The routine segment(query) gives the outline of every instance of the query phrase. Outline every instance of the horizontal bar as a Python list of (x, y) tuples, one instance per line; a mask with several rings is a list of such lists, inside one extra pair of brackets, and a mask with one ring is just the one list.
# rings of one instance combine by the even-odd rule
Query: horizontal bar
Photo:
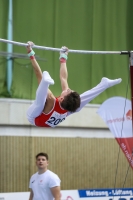
[[(90, 54), (117, 54), (122, 55), (129, 54), (129, 51), (98, 51), (82, 50), (75, 50), (69, 49), (69, 52), (74, 53)], [(58, 52), (62, 50), (59, 48), (46, 47), (44, 46), (33, 45), (32, 48), (40, 49), (45, 50), (58, 51)], [(28, 43), (22, 43), (9, 40), (7, 40), (0, 38), (0, 42), (9, 43), (14, 45), (25, 46), (26, 48), (27, 44)]]
[[(28, 59), (30, 58), (26, 55), (28, 54), (11, 53), (0, 51), (0, 56), (7, 57), (9, 58), (7, 59), (21, 58)], [(46, 59), (42, 58), (39, 57), (41, 56), (36, 55), (36, 59), (38, 60), (47, 61)]]

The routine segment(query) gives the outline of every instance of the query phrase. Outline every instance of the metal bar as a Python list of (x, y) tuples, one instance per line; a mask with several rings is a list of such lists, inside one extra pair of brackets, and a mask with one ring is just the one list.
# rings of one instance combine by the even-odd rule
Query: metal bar
[[(19, 58), (29, 59), (30, 58), (26, 55), (28, 54), (11, 53), (0, 51), (0, 56), (7, 57), (10, 59)], [(43, 58), (39, 58), (41, 57), (37, 55), (35, 56), (37, 60), (47, 61), (47, 60)]]
[[(7, 35), (8, 39), (12, 40), (13, 34), (13, 13), (12, 0), (9, 0), (9, 9), (8, 18), (8, 22)], [(7, 61), (8, 59), (7, 66), (7, 89), (9, 93), (10, 94), (11, 94), (11, 90), (12, 78), (12, 69), (13, 63), (12, 58), (11, 60), (9, 56), (7, 56)], [(13, 45), (11, 43), (7, 43), (7, 51), (8, 53), (12, 53), (13, 51)]]
[[(69, 52), (74, 53), (89, 54), (117, 54), (122, 55), (129, 54), (129, 51), (98, 51), (82, 50), (75, 50), (69, 49)], [(27, 43), (22, 43), (14, 41), (8, 40), (7, 40), (0, 38), (0, 42), (10, 43), (11, 44), (21, 46), (27, 46)], [(55, 48), (43, 46), (34, 45), (33, 48), (45, 50), (58, 51), (62, 50), (59, 48)]]
[(131, 98), (132, 112), (132, 129), (133, 127), (133, 50), (130, 54), (130, 76), (131, 90)]

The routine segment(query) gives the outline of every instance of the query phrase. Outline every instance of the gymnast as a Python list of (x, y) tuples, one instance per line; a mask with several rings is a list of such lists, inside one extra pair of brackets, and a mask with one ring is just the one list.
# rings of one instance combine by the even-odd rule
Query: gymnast
[(27, 111), (27, 118), (29, 122), (33, 125), (40, 127), (54, 127), (58, 125), (60, 123), (65, 120), (65, 118), (69, 116), (69, 115), (79, 111), (89, 102), (100, 94), (108, 88), (120, 83), (122, 80), (121, 78), (112, 80), (109, 79), (104, 77), (102, 78), (100, 83), (95, 87), (85, 92), (80, 95), (76, 92), (70, 89), (67, 81), (68, 75), (66, 61), (67, 63), (68, 53), (69, 51), (67, 47), (63, 46), (61, 49), (59, 58), (60, 62), (60, 79), (61, 83), (62, 91), (61, 95), (59, 97), (55, 97), (51, 91), (50, 92), (49, 85), (54, 85), (54, 81), (51, 77), (50, 74), (46, 71), (42, 72), (40, 67), (35, 58), (35, 52), (31, 49), (34, 45), (34, 43), (30, 41), (27, 44), (27, 51), (28, 55), (30, 58), (39, 85), (36, 92), (36, 98), (34, 102), (30, 106)]

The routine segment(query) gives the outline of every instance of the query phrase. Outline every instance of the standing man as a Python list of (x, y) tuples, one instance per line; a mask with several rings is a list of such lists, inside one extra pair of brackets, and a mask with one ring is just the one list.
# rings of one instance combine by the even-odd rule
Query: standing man
[(54, 84), (54, 80), (52, 79), (47, 71), (42, 72), (40, 67), (37, 62), (34, 55), (36, 53), (32, 50), (33, 42), (28, 42), (27, 50), (28, 52), (28, 56), (30, 57), (33, 68), (38, 81), (39, 86), (38, 87), (36, 92), (36, 96), (35, 100), (32, 105), (28, 108), (27, 113), (27, 118), (31, 124), (36, 126), (43, 127), (54, 127), (58, 125), (60, 123), (65, 120), (66, 117), (74, 113), (79, 111), (88, 103), (93, 99), (103, 92), (108, 88), (120, 83), (122, 78), (111, 80), (107, 78), (102, 78), (100, 83), (95, 87), (90, 90), (87, 91), (80, 95), (76, 92), (70, 89), (68, 83), (67, 78), (68, 80), (67, 64), (66, 66), (68, 51), (69, 51), (67, 47), (63, 47), (61, 48), (59, 60), (60, 60), (60, 79), (62, 90), (62, 91), (59, 97), (55, 97), (51, 91), (49, 89), (49, 85), (53, 85)]
[(29, 187), (31, 190), (29, 200), (60, 200), (60, 182), (61, 182), (59, 178), (56, 174), (51, 171), (47, 169), (48, 165), (48, 155), (45, 153), (40, 153), (36, 155), (36, 165), (38, 169), (38, 172), (37, 172), (31, 176), (30, 180)]

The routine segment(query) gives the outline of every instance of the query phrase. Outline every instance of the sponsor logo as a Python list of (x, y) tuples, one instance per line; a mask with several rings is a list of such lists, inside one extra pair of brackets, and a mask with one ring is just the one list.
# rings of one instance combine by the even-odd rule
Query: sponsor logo
[(129, 120), (132, 120), (132, 110), (129, 110), (126, 114), (126, 118)]
[(71, 196), (67, 196), (66, 200), (74, 200)]
[[(123, 189), (117, 188), (119, 189), (102, 189), (86, 190), (78, 190), (80, 198), (88, 197), (92, 198), (90, 197), (110, 197), (123, 196), (121, 197), (126, 196), (132, 196), (133, 194), (133, 189), (131, 188)], [(118, 199), (121, 200), (125, 200), (127, 199), (121, 198)], [(112, 200), (114, 199), (110, 199), (108, 200)]]
[(125, 117), (115, 117), (117, 118), (107, 120), (107, 124), (112, 123), (117, 123), (128, 120), (132, 120), (132, 110), (130, 110), (126, 113)]
[[(64, 200), (74, 200), (71, 196), (67, 196)], [(60, 197), (62, 197), (62, 194), (60, 192)]]
[[(133, 167), (133, 157), (132, 153), (130, 153), (127, 147), (124, 143), (121, 143), (121, 148), (122, 148), (124, 152), (132, 167)], [(132, 151), (133, 153), (133, 148)]]

